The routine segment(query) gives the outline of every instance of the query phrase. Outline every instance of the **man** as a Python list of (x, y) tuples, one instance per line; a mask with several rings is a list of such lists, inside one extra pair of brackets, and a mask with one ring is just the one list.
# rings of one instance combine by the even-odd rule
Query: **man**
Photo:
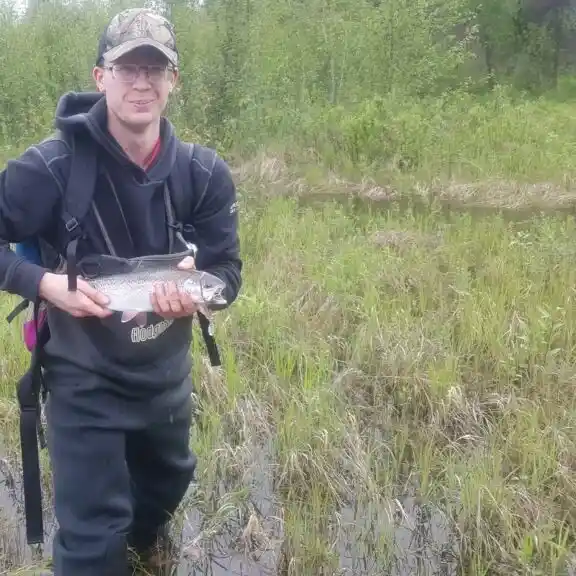
[[(69, 290), (68, 278), (11, 251), (9, 244), (39, 238), (65, 257), (60, 215), (72, 158), (68, 140), (54, 137), (29, 148), (0, 173), (0, 289), (35, 302), (39, 296), (46, 303), (50, 336), (43, 355), (44, 380), (49, 393), (46, 408), (49, 450), (54, 484), (55, 510), (59, 528), (53, 547), (54, 576), (122, 576), (129, 573), (129, 547), (144, 555), (162, 535), (191, 482), (197, 461), (188, 446), (191, 420), (190, 342), (196, 303), (178, 292), (174, 285), (159, 286), (151, 298), (156, 314), (148, 314), (149, 338), (134, 338), (134, 322), (124, 322), (106, 308), (106, 299), (78, 277), (76, 292)], [(131, 9), (114, 16), (102, 36), (93, 75), (98, 93), (66, 94), (58, 104), (55, 124), (64, 136), (89, 145), (97, 157), (94, 203), (82, 226), (87, 235), (78, 241), (78, 259), (91, 254), (111, 254), (120, 258), (185, 251), (186, 245), (175, 244), (166, 185), (176, 187), (175, 165), (180, 145), (168, 120), (162, 115), (178, 77), (178, 54), (172, 25), (159, 15), (144, 9)], [(198, 250), (196, 261), (186, 259), (180, 264), (206, 270), (225, 280), (228, 304), (236, 300), (241, 284), (235, 189), (227, 164), (214, 154), (210, 163), (192, 155), (189, 165), (192, 174), (204, 176), (205, 187), (184, 192), (193, 196), (194, 216), (183, 222)]]

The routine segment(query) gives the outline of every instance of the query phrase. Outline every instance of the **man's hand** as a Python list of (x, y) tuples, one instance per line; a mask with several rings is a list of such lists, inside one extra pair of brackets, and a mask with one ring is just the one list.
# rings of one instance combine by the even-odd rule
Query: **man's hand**
[(96, 290), (79, 277), (77, 280), (77, 292), (72, 292), (68, 290), (68, 278), (64, 275), (47, 272), (43, 276), (39, 286), (39, 293), (40, 297), (49, 302), (58, 308), (67, 312), (73, 316), (78, 318), (82, 317), (95, 316), (101, 318), (105, 318), (111, 315), (113, 312), (105, 308), (108, 302), (107, 297)]
[[(155, 290), (151, 297), (151, 301), (154, 311), (159, 315), (165, 318), (179, 318), (192, 315), (198, 311), (199, 307), (199, 303), (194, 300), (188, 295), (179, 291), (173, 281), (168, 283), (156, 285)], [(195, 269), (195, 259), (189, 255), (178, 264), (178, 268), (185, 270), (191, 270)]]

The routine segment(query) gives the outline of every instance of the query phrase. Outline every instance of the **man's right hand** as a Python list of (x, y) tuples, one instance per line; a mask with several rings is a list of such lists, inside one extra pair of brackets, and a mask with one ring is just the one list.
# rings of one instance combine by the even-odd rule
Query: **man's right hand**
[(79, 277), (77, 280), (77, 289), (75, 293), (68, 290), (68, 280), (66, 275), (58, 274), (47, 272), (42, 278), (39, 285), (39, 294), (41, 298), (49, 302), (58, 308), (78, 318), (92, 316), (103, 318), (110, 316), (113, 312), (105, 308), (108, 302), (108, 298), (93, 288)]

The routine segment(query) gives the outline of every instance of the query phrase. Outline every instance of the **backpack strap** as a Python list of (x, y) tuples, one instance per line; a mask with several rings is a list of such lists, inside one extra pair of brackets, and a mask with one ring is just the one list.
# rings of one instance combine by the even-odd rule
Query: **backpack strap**
[[(170, 178), (170, 188), (168, 192), (167, 207), (168, 225), (171, 232), (170, 251), (172, 251), (174, 240), (179, 239), (187, 248), (192, 243), (197, 244), (196, 231), (193, 224), (193, 217), (207, 189), (212, 168), (216, 159), (216, 154), (214, 150), (189, 143), (179, 141), (174, 172)], [(221, 366), (221, 360), (211, 321), (203, 314), (198, 311), (197, 316), (210, 361), (212, 366)], [(209, 166), (210, 170), (203, 167)]]
[[(41, 420), (41, 401), (46, 399), (46, 389), (44, 383), (42, 369), (42, 355), (44, 347), (50, 336), (48, 321), (40, 319), (41, 299), (34, 301), (33, 316), (36, 333), (36, 343), (31, 352), (29, 367), (18, 383), (18, 399), (20, 407), (20, 428), (22, 467), (27, 540), (28, 544), (43, 544), (44, 538), (42, 500), (38, 440), (42, 450), (46, 445)], [(81, 225), (91, 205), (95, 186), (96, 174), (96, 155), (89, 148), (86, 140), (79, 138), (66, 139), (72, 149), (71, 167), (62, 203), (61, 217), (63, 221), (65, 238), (68, 282), (69, 291), (77, 290), (77, 253), (78, 241), (84, 236)]]
[(34, 302), (34, 322), (36, 333), (36, 345), (31, 352), (31, 359), (29, 368), (20, 379), (17, 388), (17, 394), (20, 410), (20, 431), (22, 466), (24, 503), (27, 541), (29, 545), (43, 543), (44, 537), (41, 478), (39, 458), (38, 439), (42, 450), (47, 446), (41, 422), (41, 399), (45, 400), (46, 392), (43, 380), (42, 365), (40, 355), (49, 337), (49, 331), (47, 322), (39, 322), (40, 300)]
[(77, 265), (77, 250), (79, 241), (84, 235), (81, 224), (91, 207), (94, 193), (96, 176), (96, 155), (94, 150), (90, 147), (88, 138), (71, 138), (72, 161), (62, 206), (61, 217), (67, 235), (66, 256), (68, 287), (69, 291), (76, 291), (78, 270)]

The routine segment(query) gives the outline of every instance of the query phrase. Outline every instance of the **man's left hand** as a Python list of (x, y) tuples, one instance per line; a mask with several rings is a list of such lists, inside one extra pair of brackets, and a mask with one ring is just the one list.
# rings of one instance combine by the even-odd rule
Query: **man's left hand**
[[(199, 308), (200, 304), (193, 299), (187, 294), (180, 292), (173, 281), (163, 284), (158, 284), (155, 288), (155, 292), (151, 295), (151, 300), (154, 311), (159, 315), (165, 318), (179, 318), (189, 316), (197, 312)], [(185, 270), (191, 270), (195, 269), (195, 259), (189, 255), (178, 264), (178, 268)]]

